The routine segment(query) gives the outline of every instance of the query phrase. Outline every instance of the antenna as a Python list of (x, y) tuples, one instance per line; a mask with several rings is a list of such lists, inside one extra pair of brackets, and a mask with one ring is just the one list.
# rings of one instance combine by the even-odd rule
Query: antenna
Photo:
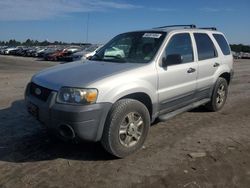
[(88, 39), (89, 27), (89, 18), (90, 16), (88, 11), (87, 15), (87, 19), (86, 28), (86, 43), (88, 43)]

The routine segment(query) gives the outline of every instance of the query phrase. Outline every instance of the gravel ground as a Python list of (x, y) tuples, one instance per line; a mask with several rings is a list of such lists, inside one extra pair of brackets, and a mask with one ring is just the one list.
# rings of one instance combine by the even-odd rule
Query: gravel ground
[(201, 107), (177, 116), (165, 122), (155, 123), (151, 128), (146, 142), (142, 150), (124, 159), (115, 159), (104, 151), (99, 143), (68, 144), (50, 138), (40, 124), (27, 114), (24, 104), (23, 97), (25, 86), (35, 72), (56, 64), (55, 62), (45, 62), (30, 58), (0, 56), (0, 166), (0, 187), (119, 187), (183, 187), (187, 188), (206, 187), (213, 187), (224, 188), (237, 187), (241, 188), (250, 187), (250, 60), (237, 60), (234, 65), (235, 69), (235, 75), (229, 90), (228, 100), (222, 111), (214, 113), (207, 112)]

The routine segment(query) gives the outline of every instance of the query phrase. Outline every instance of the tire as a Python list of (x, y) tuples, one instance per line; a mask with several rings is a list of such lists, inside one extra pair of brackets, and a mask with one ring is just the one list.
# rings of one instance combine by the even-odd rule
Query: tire
[(215, 112), (221, 110), (224, 105), (226, 101), (228, 92), (228, 84), (226, 80), (223, 78), (221, 77), (220, 76), (215, 84), (211, 99), (211, 101), (204, 106), (210, 111)]
[(130, 99), (122, 99), (115, 103), (111, 109), (108, 115), (103, 132), (101, 142), (104, 149), (113, 155), (119, 158), (123, 158), (135, 152), (140, 149), (143, 145), (147, 136), (150, 125), (150, 116), (148, 110), (145, 105), (140, 102), (136, 100)]

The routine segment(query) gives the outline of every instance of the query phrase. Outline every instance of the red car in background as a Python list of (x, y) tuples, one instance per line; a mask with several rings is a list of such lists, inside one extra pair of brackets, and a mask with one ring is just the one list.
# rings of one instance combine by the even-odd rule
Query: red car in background
[(68, 56), (70, 56), (75, 53), (81, 51), (81, 48), (77, 47), (68, 47), (70, 48), (66, 48), (62, 50), (58, 50), (48, 55), (47, 60), (54, 61), (60, 60), (64, 60), (68, 58)]
[(65, 49), (61, 50), (59, 50), (52, 53), (47, 56), (47, 60), (51, 61), (55, 61), (59, 60), (64, 56), (67, 54), (67, 50)]

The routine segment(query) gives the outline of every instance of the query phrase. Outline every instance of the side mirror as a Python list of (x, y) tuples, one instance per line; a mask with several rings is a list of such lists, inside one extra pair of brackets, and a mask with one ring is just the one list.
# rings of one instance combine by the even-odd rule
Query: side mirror
[(162, 66), (164, 67), (168, 67), (166, 66), (180, 64), (182, 63), (182, 56), (179, 54), (169, 54), (171, 55), (167, 55), (167, 57), (163, 57), (162, 60)]

